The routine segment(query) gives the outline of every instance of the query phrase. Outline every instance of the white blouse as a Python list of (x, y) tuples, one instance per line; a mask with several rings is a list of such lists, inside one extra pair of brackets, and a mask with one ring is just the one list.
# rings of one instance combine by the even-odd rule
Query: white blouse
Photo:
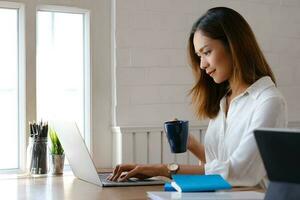
[(216, 118), (210, 120), (208, 128), (205, 135), (205, 143), (204, 141), (206, 159), (205, 170), (205, 174), (219, 174), (230, 183), (234, 186), (253, 186), (258, 184), (264, 180), (266, 174), (256, 143), (253, 133), (253, 129), (264, 127), (274, 127), (283, 128), (287, 126), (287, 112), (286, 103), (284, 98), (275, 86), (270, 77), (266, 76), (261, 78), (249, 87), (241, 94), (231, 100), (227, 115), (225, 117), (226, 99), (224, 96), (220, 102), (220, 110)]

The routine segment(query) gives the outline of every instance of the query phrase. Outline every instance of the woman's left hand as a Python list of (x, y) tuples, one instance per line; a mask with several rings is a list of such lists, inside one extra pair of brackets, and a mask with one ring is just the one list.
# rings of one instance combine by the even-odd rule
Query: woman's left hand
[(116, 181), (120, 182), (128, 180), (128, 179), (133, 177), (141, 179), (144, 179), (149, 178), (155, 176), (168, 176), (168, 170), (166, 165), (161, 164), (147, 165), (127, 164), (120, 164), (122, 165), (117, 165), (114, 170), (112, 175), (107, 179), (111, 181)]

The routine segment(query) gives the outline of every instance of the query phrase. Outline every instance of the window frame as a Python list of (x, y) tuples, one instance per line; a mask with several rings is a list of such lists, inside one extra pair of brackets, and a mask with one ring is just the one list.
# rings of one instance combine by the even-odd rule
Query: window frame
[[(38, 11), (55, 12), (59, 12), (77, 14), (82, 14), (83, 16), (84, 41), (84, 69), (83, 73), (84, 79), (84, 92), (83, 90), (84, 98), (84, 123), (83, 131), (84, 129), (84, 134), (83, 136), (87, 147), (91, 154), (93, 153), (92, 150), (92, 145), (91, 122), (91, 69), (90, 58), (91, 60), (90, 53), (90, 11), (88, 10), (70, 6), (47, 5), (38, 5), (36, 11), (36, 23), (38, 20)], [(38, 31), (37, 24), (36, 25), (36, 36), (37, 34), (37, 29)]]
[(17, 41), (18, 49), (18, 58), (17, 77), (18, 75), (17, 91), (18, 101), (17, 99), (18, 121), (17, 120), (18, 127), (18, 164), (17, 168), (8, 169), (4, 169), (0, 170), (0, 173), (12, 174), (13, 173), (20, 173), (24, 171), (25, 167), (26, 153), (26, 138), (26, 59), (25, 54), (26, 56), (25, 47), (25, 5), (22, 3), (9, 2), (5, 1), (0, 1), (0, 8), (9, 9), (16, 9), (18, 14), (18, 19), (17, 23), (18, 31), (17, 36), (18, 34), (18, 43)]
[[(30, 94), (36, 95), (37, 92), (35, 88), (36, 84), (36, 54), (37, 56), (36, 47), (36, 43), (34, 43), (34, 50), (26, 52), (26, 47), (28, 48), (27, 42), (31, 39), (37, 40), (37, 16), (38, 11), (62, 12), (67, 13), (83, 14), (84, 20), (84, 56), (84, 69), (83, 73), (84, 79), (84, 122), (84, 136), (85, 142), (89, 151), (93, 156), (92, 147), (92, 136), (91, 129), (92, 125), (91, 108), (91, 89), (91, 69), (90, 36), (90, 11), (85, 9), (78, 8), (70, 6), (44, 5), (38, 5), (34, 6), (35, 10), (35, 18), (31, 18), (34, 22), (34, 26), (30, 28), (26, 26), (27, 19), (25, 18), (28, 17), (25, 12), (25, 3), (19, 3), (4, 1), (0, 1), (0, 8), (14, 9), (18, 10), (18, 72), (18, 115), (18, 168), (10, 169), (0, 169), (0, 174), (17, 174), (24, 173), (26, 169), (26, 152), (29, 134), (27, 130), (28, 128), (27, 120), (35, 120), (37, 106), (35, 97), (29, 98)], [(35, 37), (29, 39), (26, 35), (26, 31), (29, 32), (35, 29)], [(33, 67), (29, 66), (26, 58), (32, 62), (29, 56), (35, 56), (34, 65)], [(32, 9), (29, 6), (29, 11)], [(28, 7), (27, 6), (26, 11), (28, 11)]]

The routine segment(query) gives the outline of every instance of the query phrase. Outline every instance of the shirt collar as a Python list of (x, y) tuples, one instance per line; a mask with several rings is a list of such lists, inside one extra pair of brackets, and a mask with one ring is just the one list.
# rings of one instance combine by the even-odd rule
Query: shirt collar
[[(266, 89), (270, 87), (276, 86), (272, 80), (269, 76), (264, 76), (259, 79), (251, 85), (242, 93), (236, 97), (235, 98), (235, 99), (245, 95), (249, 95), (253, 97), (255, 99)], [(220, 107), (221, 111), (225, 112), (226, 100), (226, 95), (220, 100)]]
[(272, 80), (269, 76), (265, 76), (263, 77), (262, 77), (255, 82), (249, 87), (247, 88), (245, 92), (246, 92), (255, 99), (266, 89), (270, 87), (276, 86)]

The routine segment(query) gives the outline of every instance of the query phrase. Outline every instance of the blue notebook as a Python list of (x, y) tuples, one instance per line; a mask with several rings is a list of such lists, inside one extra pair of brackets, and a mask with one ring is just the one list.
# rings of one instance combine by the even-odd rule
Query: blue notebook
[(230, 184), (219, 175), (183, 175), (177, 174), (179, 175), (174, 175), (172, 176), (173, 180), (173, 182), (171, 182), (171, 186), (175, 188), (178, 192), (192, 192), (211, 191), (220, 190), (231, 189), (232, 187)]
[(164, 184), (164, 191), (178, 191), (176, 189), (172, 187), (171, 183), (168, 182)]

